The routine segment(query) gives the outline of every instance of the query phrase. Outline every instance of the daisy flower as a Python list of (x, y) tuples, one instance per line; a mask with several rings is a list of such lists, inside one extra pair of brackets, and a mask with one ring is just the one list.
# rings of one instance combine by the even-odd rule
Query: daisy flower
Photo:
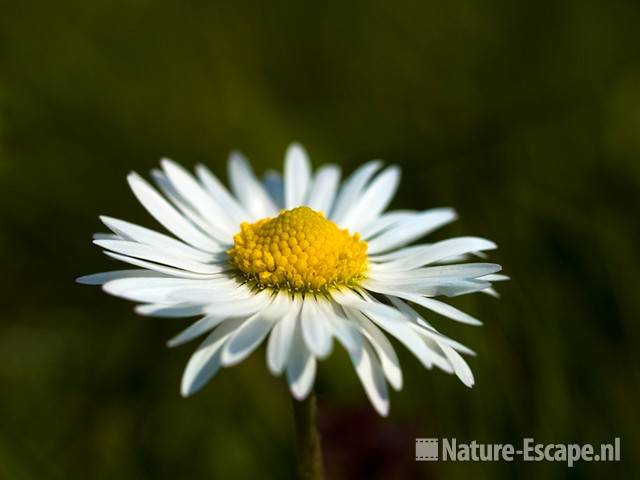
[(189, 360), (181, 381), (181, 392), (185, 397), (199, 390), (222, 368), (240, 363), (265, 340), (267, 368), (276, 376), (285, 373), (292, 396), (299, 400), (305, 399), (314, 383), (318, 361), (330, 355), (335, 340), (346, 349), (369, 399), (381, 416), (389, 413), (388, 385), (400, 391), (403, 380), (398, 357), (386, 334), (396, 338), (427, 368), (435, 367), (456, 375), (468, 387), (474, 383), (472, 372), (460, 354), (474, 354), (471, 350), (441, 333), (414, 308), (415, 304), (456, 321), (478, 326), (480, 321), (435, 297), (449, 297), (480, 291), (496, 295), (490, 284), (507, 278), (496, 274), (502, 268), (495, 263), (466, 262), (472, 256), (484, 258), (483, 252), (497, 247), (492, 241), (475, 237), (459, 237), (428, 244), (409, 245), (457, 218), (453, 208), (385, 211), (398, 188), (401, 169), (374, 160), (361, 166), (342, 183), (339, 166), (326, 164), (313, 173), (305, 149), (293, 143), (286, 152), (283, 175), (269, 171), (261, 182), (240, 153), (231, 153), (228, 163), (230, 192), (208, 168), (198, 164), (194, 175), (167, 158), (161, 161), (162, 169), (151, 171), (156, 188), (134, 172), (127, 179), (136, 198), (170, 234), (162, 233), (105, 215), (100, 219), (113, 232), (96, 234), (93, 241), (110, 257), (137, 267), (80, 277), (79, 283), (101, 285), (106, 292), (141, 304), (134, 309), (141, 315), (165, 317), (200, 317), (167, 343), (173, 347), (206, 335)]

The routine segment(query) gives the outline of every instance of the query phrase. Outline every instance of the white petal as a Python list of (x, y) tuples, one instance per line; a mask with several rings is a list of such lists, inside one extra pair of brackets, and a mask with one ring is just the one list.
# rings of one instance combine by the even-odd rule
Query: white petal
[(92, 237), (93, 240), (121, 240), (124, 238), (119, 235), (108, 233), (103, 233), (97, 232), (99, 233), (94, 233)]
[(172, 184), (176, 190), (191, 206), (195, 210), (210, 224), (230, 236), (234, 234), (237, 229), (237, 224), (231, 220), (224, 208), (217, 203), (201, 186), (190, 173), (181, 166), (174, 162), (168, 159), (162, 159), (161, 164), (168, 179)]
[(301, 303), (300, 297), (296, 295), (293, 299), (288, 312), (274, 327), (270, 336), (267, 347), (267, 364), (271, 372), (276, 376), (282, 373), (289, 357), (294, 332), (300, 311)]
[(359, 330), (341, 306), (335, 302), (323, 302), (318, 305), (324, 313), (324, 317), (328, 320), (328, 327), (331, 332), (351, 355), (358, 355), (361, 351), (363, 339)]
[(421, 297), (417, 299), (408, 299), (428, 309), (454, 320), (471, 325), (477, 326), (482, 325), (482, 322), (470, 315), (446, 303), (430, 298)]
[(305, 201), (310, 181), (310, 167), (307, 153), (300, 144), (294, 143), (289, 146), (285, 155), (284, 178), (285, 200), (285, 209), (291, 209), (303, 205)]
[(333, 293), (333, 297), (337, 302), (346, 307), (345, 310), (350, 314), (354, 314), (354, 311), (363, 313), (383, 329), (403, 343), (421, 362), (425, 367), (430, 368), (432, 364), (431, 355), (425, 344), (416, 332), (411, 329), (410, 325), (405, 318), (400, 312), (393, 308), (376, 301), (368, 300), (364, 300), (352, 292), (344, 291), (337, 293)]
[(327, 218), (331, 210), (339, 182), (340, 176), (340, 168), (334, 165), (325, 165), (318, 170), (311, 185), (306, 203), (309, 207), (317, 211), (323, 212)]
[(162, 277), (158, 278), (146, 277), (133, 277), (113, 280), (106, 283), (102, 287), (104, 291), (113, 295), (135, 301), (149, 303), (176, 303), (171, 300), (171, 296), (177, 289), (205, 285), (209, 288), (214, 288), (215, 284), (211, 282), (177, 278), (173, 277)]
[(390, 166), (380, 173), (371, 183), (361, 196), (354, 204), (340, 225), (352, 231), (358, 231), (377, 218), (386, 208), (395, 194), (400, 180), (400, 169), (395, 166)]
[(231, 366), (239, 363), (251, 354), (260, 344), (268, 334), (273, 324), (266, 321), (259, 311), (251, 317), (240, 327), (236, 330), (230, 339), (226, 344), (223, 350), (221, 359), (224, 366)]
[(152, 304), (139, 305), (135, 307), (135, 312), (141, 315), (148, 316), (175, 318), (181, 318), (201, 315), (203, 312), (203, 305), (194, 305), (185, 303), (170, 305), (152, 303)]
[(208, 336), (191, 357), (183, 374), (181, 385), (181, 392), (183, 396), (191, 395), (203, 387), (217, 372), (221, 365), (220, 358), (221, 350), (225, 343), (236, 328), (237, 328), (246, 320), (242, 318), (227, 321), (221, 325)]
[(419, 213), (402, 220), (387, 231), (368, 242), (368, 250), (369, 254), (374, 254), (390, 250), (409, 243), (422, 237), (442, 226), (455, 220), (457, 216), (454, 210), (449, 208), (436, 208)]
[[(389, 299), (395, 307), (399, 309), (413, 325), (414, 328), (433, 350), (433, 344), (437, 344), (438, 355), (443, 354), (446, 358), (445, 347), (450, 347), (457, 351), (470, 355), (475, 355), (475, 353), (467, 347), (456, 341), (442, 334), (429, 324), (425, 319), (406, 303), (397, 297), (389, 296)], [(453, 371), (447, 358), (442, 359), (446, 364), (445, 368), (439, 365), (444, 370), (448, 372)]]
[(258, 293), (251, 293), (251, 296), (247, 297), (241, 296), (230, 297), (223, 303), (212, 304), (207, 307), (207, 312), (216, 315), (226, 315), (232, 317), (250, 315), (265, 308), (269, 302), (271, 293), (263, 291)]
[(207, 290), (203, 289), (198, 290), (194, 288), (175, 291), (171, 297), (176, 301), (182, 302), (203, 303), (208, 302), (205, 308), (206, 313), (214, 315), (233, 317), (245, 316), (249, 316), (263, 308), (270, 302), (270, 292), (263, 291), (258, 293), (250, 292), (246, 287), (238, 288), (237, 293), (231, 294), (225, 291), (218, 292), (212, 289)]
[(318, 306), (318, 301), (308, 294), (303, 301), (300, 317), (303, 337), (310, 351), (318, 358), (326, 358), (330, 353), (332, 345), (330, 331), (328, 327), (328, 320)]
[(364, 164), (354, 171), (344, 183), (340, 190), (335, 203), (333, 209), (329, 218), (335, 222), (340, 224), (350, 209), (361, 195), (365, 187), (371, 178), (382, 166), (382, 162), (378, 160), (374, 160)]
[(203, 281), (181, 288), (176, 288), (173, 297), (175, 301), (188, 302), (200, 304), (209, 304), (213, 306), (216, 302), (227, 301), (235, 301), (258, 302), (268, 297), (267, 291), (255, 293), (245, 284), (240, 284), (235, 278), (229, 277), (212, 278), (209, 282)]
[(425, 340), (425, 341), (434, 354), (434, 359), (438, 360), (435, 364), (448, 373), (454, 373), (469, 387), (473, 385), (473, 374), (466, 363), (455, 350), (474, 355), (473, 351), (441, 334), (432, 327), (414, 310), (400, 299), (389, 297), (393, 304), (401, 311), (406, 314), (407, 318), (413, 323), (416, 330)]
[(489, 274), (497, 272), (501, 270), (501, 265), (490, 263), (466, 263), (464, 264), (459, 264), (435, 266), (431, 266), (408, 270), (389, 271), (390, 267), (385, 264), (372, 265), (370, 270), (375, 271), (376, 279), (409, 279), (413, 280), (432, 279), (477, 279)]
[(130, 173), (127, 179), (133, 192), (138, 199), (154, 218), (166, 228), (179, 238), (193, 246), (205, 251), (219, 251), (219, 245), (196, 228), (177, 211), (147, 182), (135, 173)]
[(238, 152), (232, 152), (228, 162), (229, 178), (232, 190), (245, 209), (255, 220), (275, 215), (277, 211), (275, 204), (262, 185), (256, 178), (248, 162), (244, 156)]
[(402, 319), (402, 316), (392, 308), (379, 302), (370, 302), (368, 301), (349, 289), (344, 289), (340, 290), (332, 291), (332, 297), (336, 302), (344, 307), (349, 307), (367, 314), (371, 312), (397, 319)]
[[(433, 365), (437, 366), (448, 373), (453, 373), (453, 369), (438, 344), (429, 338), (425, 338), (421, 332), (416, 331), (415, 324), (405, 321), (408, 325), (410, 330), (417, 335), (420, 342), (424, 349), (421, 348), (417, 353), (412, 351), (421, 361), (425, 367), (429, 368)], [(386, 327), (381, 318), (374, 316), (370, 317), (380, 326), (393, 334), (393, 332)], [(378, 302), (371, 297), (368, 297), (371, 302)], [(405, 346), (411, 350), (411, 346), (405, 342)], [(405, 319), (404, 313), (401, 313)]]
[(173, 289), (178, 292), (184, 289), (206, 289), (212, 296), (213, 294), (229, 296), (237, 285), (237, 281), (230, 278), (220, 278), (203, 280), (189, 279), (162, 276), (154, 277), (135, 277), (116, 279), (105, 283), (104, 287), (113, 293), (119, 293), (141, 289), (158, 288), (164, 288)]
[(211, 196), (227, 213), (232, 220), (238, 225), (243, 222), (251, 219), (250, 215), (244, 209), (237, 200), (233, 197), (222, 183), (206, 166), (200, 164), (196, 166), (196, 173), (201, 183)]
[(239, 328), (238, 328), (224, 348), (222, 355), (222, 359), (223, 365), (228, 366), (234, 365), (242, 361), (254, 351), (266, 337), (274, 324), (282, 319), (288, 311), (291, 302), (283, 292), (274, 297), (272, 302), (251, 317)]
[(172, 338), (167, 343), (167, 347), (176, 347), (184, 344), (208, 332), (225, 321), (229, 317), (214, 315), (208, 315), (193, 323), (188, 327)]
[(164, 274), (175, 277), (197, 279), (210, 279), (220, 274), (203, 274), (190, 272), (154, 263), (107, 251), (103, 251), (106, 255), (123, 262)]
[(272, 199), (278, 210), (284, 209), (284, 182), (282, 176), (277, 172), (273, 170), (267, 170), (264, 175), (263, 182), (264, 187)]
[(475, 382), (473, 374), (467, 363), (461, 356), (461, 355), (452, 348), (442, 344), (440, 345), (452, 366), (453, 366), (455, 373), (462, 382), (468, 387), (472, 387)]
[[(447, 264), (456, 263), (463, 263), (471, 260), (471, 257), (476, 255), (474, 254), (469, 254), (465, 255), (459, 255), (446, 258), (433, 263), (433, 265)], [(400, 250), (406, 250), (414, 247), (414, 246), (410, 247), (403, 248)], [(481, 257), (486, 259), (486, 254), (485, 257)], [(400, 251), (399, 249), (395, 251)]]
[(360, 231), (362, 238), (368, 240), (374, 236), (379, 234), (384, 231), (388, 230), (407, 218), (413, 218), (417, 212), (409, 210), (397, 210), (388, 212), (381, 215), (376, 219), (368, 223), (366, 227), (362, 228)]
[(131, 269), (127, 270), (121, 270), (104, 272), (87, 275), (76, 278), (77, 283), (88, 285), (101, 285), (110, 281), (123, 278), (140, 277), (165, 277), (165, 276), (156, 272), (143, 269)]
[(105, 225), (120, 236), (120, 240), (131, 240), (177, 254), (188, 257), (197, 261), (206, 262), (212, 261), (215, 257), (215, 254), (199, 250), (171, 237), (135, 224), (107, 216), (101, 216), (100, 219)]
[(381, 363), (382, 368), (386, 378), (395, 390), (400, 390), (402, 387), (402, 373), (397, 356), (393, 347), (385, 335), (367, 318), (363, 315), (353, 315), (354, 320), (358, 322), (361, 327), (361, 330), (367, 338), (375, 351)]
[(434, 342), (443, 349), (446, 346), (450, 347), (460, 353), (468, 355), (475, 356), (475, 352), (464, 345), (442, 334), (431, 327), (419, 324), (414, 324), (413, 326), (414, 330), (428, 342)]
[(227, 262), (220, 262), (205, 264), (191, 259), (164, 253), (161, 249), (131, 241), (123, 240), (96, 240), (92, 243), (114, 252), (141, 259), (146, 260), (189, 271), (193, 273), (208, 274), (220, 273), (229, 269)]
[(398, 251), (398, 258), (384, 264), (386, 268), (393, 270), (413, 269), (451, 257), (485, 250), (489, 250), (497, 248), (496, 244), (488, 240), (476, 237), (459, 237), (438, 242), (431, 245), (420, 246), (419, 249), (413, 249), (403, 256), (400, 256), (402, 251)]
[(483, 293), (495, 298), (499, 298), (501, 297), (500, 293), (493, 288), (491, 287), (490, 287), (481, 291), (481, 293)]
[(505, 281), (510, 280), (510, 277), (506, 275), (498, 274), (490, 274), (479, 278), (490, 282), (502, 281)]
[[(407, 246), (388, 252), (372, 255), (369, 257), (375, 264), (385, 264), (403, 260), (409, 257), (416, 256), (418, 259), (435, 244), (422, 243), (422, 244)], [(449, 257), (435, 263), (439, 264), (443, 262), (450, 263), (461, 263), (469, 258), (469, 255), (461, 255), (457, 256)]]
[(208, 237), (211, 238), (220, 245), (229, 245), (231, 240), (231, 234), (213, 224), (205, 219), (200, 212), (176, 187), (162, 170), (154, 168), (151, 172), (153, 179), (160, 190), (164, 194), (186, 219), (187, 219), (200, 231)]
[(302, 400), (306, 398), (313, 386), (316, 370), (316, 362), (315, 358), (307, 348), (302, 337), (302, 332), (299, 320), (296, 324), (289, 357), (287, 361), (287, 378), (290, 390), (294, 398), (298, 400)]
[(206, 291), (207, 294), (203, 300), (195, 303), (199, 303), (201, 308), (201, 313), (204, 313), (211, 317), (219, 318), (223, 319), (241, 317), (246, 318), (263, 309), (270, 301), (270, 294), (266, 292), (262, 292), (255, 294), (249, 291), (245, 286), (236, 284), (232, 281), (235, 286), (226, 286), (219, 283), (205, 288), (174, 289), (169, 295), (169, 299), (174, 302), (174, 306), (186, 303), (184, 297), (189, 297), (189, 294), (195, 291)]
[(248, 293), (241, 291), (233, 291), (232, 287), (224, 286), (223, 288), (213, 287), (205, 287), (191, 286), (193, 287), (178, 288), (173, 291), (170, 298), (175, 303), (190, 303), (206, 305), (206, 311), (214, 314), (216, 310), (223, 303), (228, 303), (242, 312), (255, 308), (253, 302), (261, 298), (252, 293)]
[(404, 292), (427, 296), (438, 296), (442, 295), (452, 297), (475, 292), (482, 291), (489, 287), (491, 283), (475, 280), (448, 278), (391, 278), (381, 277), (371, 272), (369, 277), (362, 283), (362, 287), (373, 292), (387, 294), (395, 294), (395, 292)]
[(362, 352), (354, 362), (355, 369), (369, 399), (376, 410), (381, 416), (386, 417), (389, 411), (389, 402), (388, 393), (382, 369), (369, 345), (363, 344)]
[(454, 320), (467, 324), (477, 326), (482, 325), (482, 322), (452, 306), (443, 302), (431, 298), (427, 298), (414, 294), (403, 292), (396, 292), (394, 295), (422, 306), (428, 309)]
[[(430, 247), (432, 244), (420, 244), (416, 245), (408, 246), (395, 250), (388, 252), (376, 254), (375, 255), (371, 254), (370, 259), (374, 262), (378, 264), (382, 264), (386, 262), (390, 262), (403, 259), (408, 256), (417, 254), (426, 248)], [(385, 216), (383, 215), (377, 220), (380, 220)]]

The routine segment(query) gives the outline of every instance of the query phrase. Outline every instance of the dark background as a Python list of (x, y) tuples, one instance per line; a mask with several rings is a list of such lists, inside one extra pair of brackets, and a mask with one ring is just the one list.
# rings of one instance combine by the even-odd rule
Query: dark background
[[(602, 478), (607, 473), (624, 479), (638, 474), (640, 381), (638, 276), (640, 261), (640, 7), (637, 1), (561, 1), (515, 2), (506, 0), (433, 2), (231, 2), (107, 1), (19, 2), (0, 0), (0, 301), (0, 479), (287, 478), (295, 473), (289, 397), (284, 382), (267, 373), (263, 349), (239, 366), (222, 372), (200, 393), (185, 401), (179, 395), (180, 374), (195, 344), (169, 351), (164, 344), (186, 321), (137, 317), (128, 303), (73, 282), (81, 274), (120, 268), (90, 244), (92, 232), (102, 230), (96, 215), (108, 214), (156, 227), (127, 189), (125, 175), (133, 169), (146, 175), (165, 154), (189, 167), (202, 161), (224, 178), (227, 153), (235, 147), (247, 153), (258, 171), (281, 167), (283, 152), (291, 140), (304, 142), (315, 164), (338, 162), (347, 174), (362, 162), (376, 157), (402, 165), (404, 180), (394, 205), (415, 208), (454, 205), (462, 217), (433, 238), (467, 234), (491, 237), (501, 248), (492, 256), (514, 280), (500, 286), (501, 301), (477, 294), (455, 303), (485, 321), (485, 327), (473, 328), (435, 317), (437, 327), (479, 352), (470, 362), (478, 382), (470, 391), (452, 376), (424, 370), (404, 349), (400, 353), (405, 376), (405, 390), (392, 394), (390, 418), (380, 420), (369, 405), (345, 353), (338, 350), (321, 366), (317, 385), (329, 478)], [(461, 441), (518, 442), (527, 435), (542, 442), (598, 444), (622, 437), (622, 460), (619, 464), (489, 463), (415, 463), (414, 437), (456, 437)]]

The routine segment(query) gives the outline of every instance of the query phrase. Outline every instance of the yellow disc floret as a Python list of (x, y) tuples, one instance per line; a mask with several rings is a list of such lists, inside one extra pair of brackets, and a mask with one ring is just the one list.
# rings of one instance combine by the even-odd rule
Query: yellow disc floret
[(313, 292), (325, 292), (329, 289), (343, 285), (353, 285), (363, 278), (367, 267), (367, 246), (358, 233), (351, 235), (346, 229), (342, 229), (319, 213), (310, 208), (303, 206), (281, 212), (277, 217), (263, 219), (253, 223), (242, 223), (240, 232), (234, 236), (234, 245), (228, 252), (231, 262), (246, 280), (255, 284), (259, 288), (287, 289), (292, 291)]

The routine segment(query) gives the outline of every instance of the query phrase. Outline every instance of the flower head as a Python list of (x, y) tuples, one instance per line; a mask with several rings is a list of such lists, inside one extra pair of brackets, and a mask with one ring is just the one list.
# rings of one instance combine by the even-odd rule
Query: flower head
[(100, 217), (112, 234), (96, 234), (94, 242), (108, 255), (138, 268), (81, 276), (80, 283), (99, 284), (109, 293), (140, 303), (135, 309), (139, 314), (166, 317), (200, 317), (168, 343), (173, 347), (207, 334), (192, 356), (183, 375), (181, 391), (186, 396), (198, 391), (220, 368), (241, 362), (268, 337), (266, 353), (269, 370), (276, 375), (286, 373), (291, 392), (298, 400), (306, 397), (314, 383), (317, 361), (330, 355), (334, 339), (346, 349), (368, 396), (378, 413), (386, 415), (389, 408), (387, 383), (398, 390), (402, 387), (402, 373), (394, 348), (384, 333), (391, 335), (407, 347), (427, 369), (436, 366), (459, 377), (465, 385), (472, 386), (474, 377), (460, 353), (473, 354), (471, 350), (438, 332), (412, 305), (417, 305), (454, 320), (470, 324), (480, 324), (476, 319), (433, 297), (452, 296), (481, 291), (496, 295), (490, 283), (508, 278), (497, 274), (500, 265), (482, 262), (464, 263), (469, 256), (496, 248), (495, 243), (476, 237), (458, 237), (430, 244), (408, 245), (457, 218), (453, 209), (439, 208), (423, 211), (385, 211), (399, 184), (400, 171), (395, 165), (383, 169), (380, 161), (367, 162), (340, 184), (340, 169), (334, 165), (323, 166), (313, 175), (305, 150), (294, 143), (286, 153), (284, 175), (270, 173), (258, 181), (246, 159), (236, 152), (229, 158), (229, 174), (232, 193), (204, 166), (196, 167), (196, 177), (172, 161), (162, 160), (162, 170), (152, 171), (159, 192), (134, 172), (127, 179), (138, 200), (171, 236), (110, 217)]
[(356, 286), (358, 280), (363, 278), (367, 268), (367, 246), (358, 233), (351, 235), (347, 229), (341, 229), (333, 222), (325, 218), (323, 214), (304, 205), (290, 210), (284, 210), (275, 217), (260, 220), (252, 224), (242, 223), (240, 232), (234, 236), (234, 245), (228, 252), (231, 264), (236, 267), (247, 282), (252, 283), (258, 288), (286, 289), (292, 293), (314, 293), (319, 294), (341, 286)]

